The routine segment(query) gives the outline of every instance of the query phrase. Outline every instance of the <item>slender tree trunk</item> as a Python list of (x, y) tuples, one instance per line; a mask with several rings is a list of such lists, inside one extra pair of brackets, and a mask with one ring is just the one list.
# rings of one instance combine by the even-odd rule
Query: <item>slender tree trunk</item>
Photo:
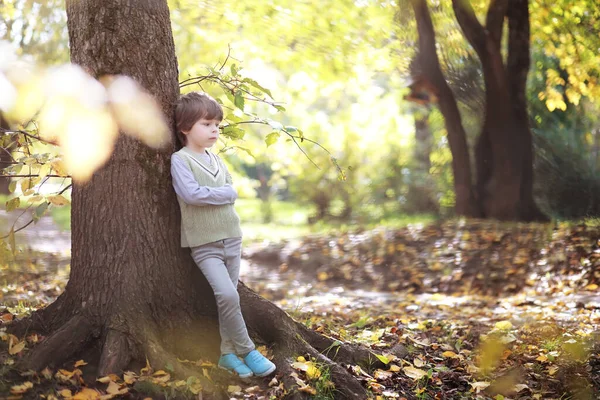
[[(214, 297), (211, 289), (190, 256), (189, 249), (180, 249), (180, 214), (169, 173), (169, 161), (176, 142), (174, 133), (171, 145), (160, 151), (151, 149), (131, 137), (120, 135), (111, 159), (85, 184), (74, 183), (72, 195), (72, 253), (71, 276), (64, 292), (54, 303), (12, 326), (11, 331), (17, 334), (30, 330), (43, 332), (47, 338), (31, 350), (21, 364), (24, 368), (38, 370), (48, 365), (60, 366), (64, 362), (83, 353), (93, 353), (86, 361), (96, 360), (99, 375), (118, 373), (140, 361), (149, 360), (152, 366), (163, 369), (169, 363), (180, 376), (203, 376), (200, 372), (177, 361), (178, 356), (185, 359), (218, 358), (219, 340)], [(171, 118), (178, 93), (177, 64), (166, 0), (66, 0), (72, 60), (97, 78), (107, 74), (125, 74), (135, 79), (159, 100), (165, 115)], [(244, 316), (255, 341), (272, 345), (276, 361), (288, 389), (294, 394), (290, 363), (294, 355), (305, 354), (328, 366), (341, 398), (365, 398), (364, 389), (345, 369), (321, 353), (334, 343), (294, 322), (281, 310), (241, 284), (239, 289)], [(369, 350), (342, 345), (335, 360), (353, 363), (369, 358)], [(203, 380), (205, 390), (215, 389), (212, 382)]]
[(454, 96), (442, 73), (436, 51), (435, 34), (428, 7), (425, 0), (411, 0), (416, 19), (419, 38), (419, 62), (427, 79), (436, 87), (440, 110), (444, 117), (452, 158), (452, 163), (456, 201), (456, 211), (457, 215), (474, 216), (480, 216), (480, 211), (472, 188), (470, 160), (466, 137), (459, 110)]

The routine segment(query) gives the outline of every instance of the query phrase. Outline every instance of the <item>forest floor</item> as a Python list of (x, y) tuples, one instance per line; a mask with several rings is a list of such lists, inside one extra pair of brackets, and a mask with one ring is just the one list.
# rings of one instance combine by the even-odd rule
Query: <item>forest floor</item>
[[(369, 365), (345, 365), (363, 384), (373, 399), (568, 399), (579, 400), (600, 399), (600, 227), (582, 224), (508, 224), (471, 220), (456, 220), (429, 224), (328, 235), (314, 235), (278, 243), (256, 243), (246, 248), (241, 280), (307, 326), (342, 343), (361, 343), (370, 348), (374, 358)], [(85, 359), (57, 370), (19, 373), (12, 365), (43, 337), (33, 334), (21, 339), (8, 334), (0, 324), (0, 398), (92, 399), (127, 398), (203, 398), (197, 379), (173, 379), (167, 369), (156, 366), (99, 379), (86, 375)], [(54, 235), (59, 241), (50, 251), (35, 244), (1, 267), (0, 321), (5, 324), (53, 301), (63, 290), (69, 275), (69, 259), (63, 235)], [(277, 399), (292, 390), (300, 390), (317, 399), (334, 399), (337, 391), (330, 381), (328, 369), (299, 353), (292, 366), (297, 370), (297, 388), (286, 388), (277, 376), (246, 381), (231, 378), (223, 389), (231, 399)], [(221, 382), (212, 360), (188, 360), (202, 367), (205, 376)], [(409, 351), (407, 356), (397, 357), (399, 344)], [(44, 237), (40, 242), (46, 245), (53, 239)], [(334, 358), (335, 346), (328, 355)], [(260, 348), (268, 356), (269, 348)]]

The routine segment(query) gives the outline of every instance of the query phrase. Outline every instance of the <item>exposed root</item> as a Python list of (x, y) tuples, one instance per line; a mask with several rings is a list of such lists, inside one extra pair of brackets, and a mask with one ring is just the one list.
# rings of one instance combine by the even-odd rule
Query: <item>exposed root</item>
[(362, 345), (358, 344), (348, 344), (337, 342), (333, 339), (329, 338), (305, 327), (304, 325), (297, 323), (298, 330), (303, 338), (314, 348), (332, 360), (349, 364), (356, 364), (376, 366), (383, 366), (383, 363), (377, 359), (369, 349)]
[(36, 346), (30, 352), (22, 361), (21, 366), (26, 369), (40, 370), (49, 365), (60, 365), (77, 353), (83, 350), (90, 341), (99, 334), (95, 330), (93, 325), (82, 315), (77, 315), (72, 318), (59, 329)]
[(18, 337), (22, 337), (26, 335), (30, 332), (35, 332), (46, 335), (58, 329), (68, 320), (72, 318), (73, 314), (73, 307), (63, 307), (65, 300), (64, 293), (51, 304), (44, 308), (37, 310), (27, 317), (19, 320), (14, 321), (8, 325), (8, 331)]
[(100, 358), (98, 372), (99, 376), (104, 376), (113, 373), (120, 374), (129, 364), (133, 356), (132, 349), (133, 346), (127, 336), (121, 332), (113, 329), (109, 329), (102, 349), (102, 353)]

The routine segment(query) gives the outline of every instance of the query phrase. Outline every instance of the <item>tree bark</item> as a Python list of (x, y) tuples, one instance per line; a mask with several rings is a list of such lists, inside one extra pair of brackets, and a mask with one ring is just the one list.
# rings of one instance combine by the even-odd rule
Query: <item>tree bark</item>
[[(9, 166), (12, 161), (11, 152), (10, 146), (0, 148), (0, 171), (5, 168)], [(6, 195), (10, 194), (9, 187), (10, 182), (10, 178), (4, 176), (0, 176), (0, 194), (4, 194)], [(3, 116), (0, 112), (0, 129), (10, 129), (9, 124)]]
[(508, 86), (513, 107), (513, 112), (523, 152), (519, 215), (520, 219), (528, 221), (547, 219), (535, 202), (533, 195), (533, 174), (534, 154), (533, 139), (528, 111), (526, 91), (527, 76), (530, 68), (530, 28), (528, 0), (510, 0), (507, 12), (509, 28), (507, 71)]
[(450, 149), (452, 154), (452, 163), (456, 201), (456, 213), (460, 215), (476, 217), (480, 216), (480, 211), (472, 188), (470, 160), (466, 137), (459, 110), (454, 96), (442, 73), (436, 49), (435, 34), (428, 7), (425, 0), (411, 0), (416, 19), (419, 38), (419, 62), (427, 79), (435, 86), (438, 92), (440, 110), (444, 117)]
[[(529, 16), (527, 8), (527, 0), (522, 0), (520, 5), (510, 0), (493, 0), (488, 10), (486, 28), (480, 24), (469, 1), (452, 0), (457, 20), (465, 36), (476, 52), (482, 64), (486, 93), (485, 115), (482, 129), (476, 148), (477, 181), (476, 186), (477, 194), (484, 216), (502, 220), (526, 220), (539, 219), (543, 216), (538, 210), (533, 200), (533, 153), (531, 135), (528, 122), (525, 87), (529, 65)], [(509, 58), (506, 68), (502, 59), (501, 42), (503, 26), (507, 14), (513, 18), (509, 43)], [(518, 22), (514, 20), (516, 14)]]
[[(218, 358), (219, 338), (214, 296), (210, 287), (193, 261), (188, 249), (180, 249), (180, 213), (170, 176), (170, 156), (177, 144), (173, 131), (171, 144), (162, 150), (155, 150), (128, 136), (120, 135), (110, 160), (85, 184), (74, 183), (72, 191), (72, 252), (71, 275), (64, 292), (53, 304), (10, 326), (15, 335), (30, 330), (40, 331), (48, 337), (22, 359), (21, 367), (38, 370), (48, 365), (59, 366), (76, 355), (99, 349), (94, 353), (99, 375), (118, 373), (147, 358), (153, 367), (163, 369), (169, 363), (179, 376), (202, 375), (177, 361), (177, 356), (187, 359)], [(134, 78), (159, 101), (172, 126), (173, 107), (179, 93), (177, 63), (166, 0), (66, 0), (72, 62), (84, 68), (95, 77), (111, 74), (123, 74)], [(278, 308), (241, 284), (239, 290), (245, 319), (255, 342), (273, 345), (280, 374), (293, 394), (290, 361), (294, 355), (309, 354), (331, 368), (334, 382), (342, 398), (366, 398), (364, 389), (345, 369), (322, 353), (313, 337)], [(345, 361), (363, 353), (342, 344)], [(209, 380), (201, 380), (206, 391), (219, 390)], [(333, 344), (332, 340), (321, 338), (319, 344)]]

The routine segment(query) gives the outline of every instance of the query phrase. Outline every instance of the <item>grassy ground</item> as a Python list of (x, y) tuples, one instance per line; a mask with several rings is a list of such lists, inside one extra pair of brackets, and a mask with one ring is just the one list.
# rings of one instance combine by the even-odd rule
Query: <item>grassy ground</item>
[(308, 224), (308, 217), (314, 213), (314, 208), (309, 205), (294, 202), (272, 201), (272, 212), (273, 216), (271, 222), (265, 223), (261, 211), (261, 203), (259, 199), (237, 199), (236, 204), (236, 209), (242, 221), (242, 227), (246, 241), (257, 241), (261, 240), (276, 241), (304, 236), (316, 233), (325, 233), (344, 232), (359, 229), (369, 229), (379, 226), (384, 226), (393, 228), (405, 226), (412, 223), (427, 223), (436, 220), (432, 215), (394, 215), (390, 213), (378, 212), (369, 210), (365, 213), (372, 216), (368, 221), (352, 221), (342, 223), (338, 221), (320, 221), (314, 224)]

